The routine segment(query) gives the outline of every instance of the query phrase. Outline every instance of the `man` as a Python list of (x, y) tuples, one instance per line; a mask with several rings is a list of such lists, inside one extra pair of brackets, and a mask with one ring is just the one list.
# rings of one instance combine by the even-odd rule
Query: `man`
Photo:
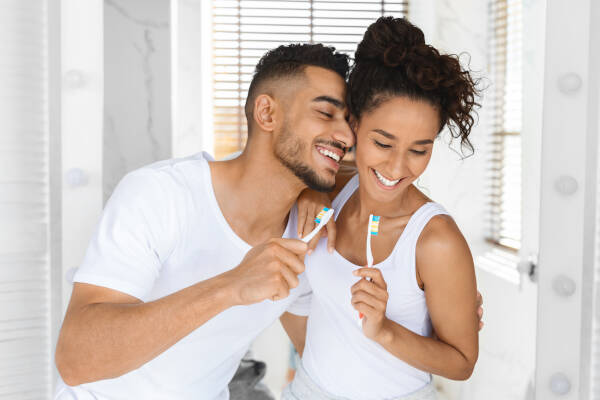
[(307, 315), (308, 309), (303, 295), (309, 290), (302, 274), (306, 244), (294, 238), (296, 217), (292, 207), (300, 192), (307, 187), (323, 191), (333, 189), (339, 161), (355, 140), (346, 120), (345, 80), (348, 70), (347, 57), (321, 45), (289, 45), (270, 51), (260, 60), (250, 87), (245, 108), (249, 133), (246, 148), (238, 158), (224, 162), (213, 162), (204, 154), (184, 159), (163, 161), (130, 173), (121, 181), (107, 205), (83, 262), (74, 278), (75, 284), (56, 349), (56, 364), (62, 378), (57, 389), (56, 399), (150, 399), (228, 399), (227, 386), (253, 339), (278, 317), (294, 341), (295, 326), (305, 320), (292, 315)]

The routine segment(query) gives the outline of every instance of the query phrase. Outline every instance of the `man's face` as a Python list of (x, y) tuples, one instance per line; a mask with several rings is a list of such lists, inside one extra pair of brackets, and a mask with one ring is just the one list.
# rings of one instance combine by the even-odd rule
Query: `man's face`
[(344, 101), (346, 88), (344, 80), (335, 72), (320, 67), (308, 66), (304, 72), (305, 78), (288, 102), (284, 110), (283, 122), (278, 130), (274, 149), (276, 157), (311, 189), (322, 191), (332, 191), (335, 185), (335, 176), (339, 168), (339, 164), (347, 149), (354, 145), (354, 136), (347, 122), (347, 109)]

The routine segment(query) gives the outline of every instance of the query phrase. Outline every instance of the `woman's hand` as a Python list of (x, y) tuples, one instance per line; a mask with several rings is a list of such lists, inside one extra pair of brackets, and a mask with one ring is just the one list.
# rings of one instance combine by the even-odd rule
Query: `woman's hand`
[[(325, 207), (331, 208), (331, 201), (326, 193), (319, 192), (309, 189), (305, 189), (300, 195), (297, 200), (298, 214), (298, 221), (297, 225), (298, 233), (298, 237), (301, 238), (307, 235), (316, 227), (315, 218), (320, 211)], [(331, 253), (335, 247), (336, 230), (334, 218), (331, 218), (327, 224), (308, 244), (308, 255), (312, 252), (316, 246), (319, 240), (323, 236), (328, 236), (327, 243), (328, 251)]]
[[(351, 287), (352, 296), (351, 301), (352, 305), (356, 310), (364, 315), (362, 319), (362, 326), (365, 336), (373, 340), (378, 341), (381, 336), (385, 334), (384, 330), (387, 319), (385, 315), (388, 298), (387, 285), (379, 269), (365, 267), (353, 271), (353, 274), (362, 278)], [(371, 278), (371, 281), (366, 280), (367, 277)]]

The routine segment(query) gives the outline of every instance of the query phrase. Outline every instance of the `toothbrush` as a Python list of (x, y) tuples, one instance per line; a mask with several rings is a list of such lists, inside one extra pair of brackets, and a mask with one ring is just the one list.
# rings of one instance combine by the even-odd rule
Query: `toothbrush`
[(322, 227), (326, 225), (334, 213), (334, 209), (325, 207), (318, 214), (315, 219), (315, 221), (318, 225), (308, 235), (301, 239), (303, 242), (307, 243), (311, 241), (314, 237), (321, 229)]
[[(366, 251), (367, 267), (371, 268), (373, 265), (373, 258), (371, 246), (371, 236), (378, 235), (380, 216), (374, 216), (373, 214), (369, 214), (369, 220), (368, 229), (366, 241)], [(359, 318), (361, 319), (363, 318), (363, 314), (359, 312)], [(371, 278), (367, 277), (367, 281), (372, 281)]]

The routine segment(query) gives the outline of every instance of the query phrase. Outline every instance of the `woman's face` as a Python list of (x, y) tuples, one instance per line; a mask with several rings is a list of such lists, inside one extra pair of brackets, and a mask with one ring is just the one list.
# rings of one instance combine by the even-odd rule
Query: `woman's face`
[(406, 97), (395, 97), (386, 101), (368, 113), (363, 114), (355, 129), (356, 135), (356, 163), (360, 176), (360, 184), (374, 200), (384, 202), (392, 201), (405, 191), (407, 187), (421, 175), (429, 163), (433, 148), (433, 142), (439, 132), (439, 114), (436, 108), (424, 101), (412, 100)]

